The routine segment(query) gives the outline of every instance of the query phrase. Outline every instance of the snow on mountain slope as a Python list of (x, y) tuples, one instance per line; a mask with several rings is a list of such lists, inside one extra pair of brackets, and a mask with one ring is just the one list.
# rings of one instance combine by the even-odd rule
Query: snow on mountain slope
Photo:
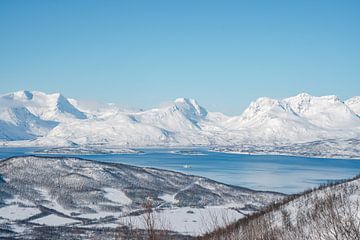
[(151, 143), (162, 145), (168, 143), (172, 143), (176, 142), (173, 138), (172, 133), (162, 129), (149, 125), (138, 123), (126, 114), (117, 114), (117, 115), (104, 120), (93, 119), (85, 120), (77, 120), (67, 123), (61, 123), (50, 132), (46, 137), (37, 139), (38, 145), (46, 145), (44, 146), (53, 145), (62, 146), (63, 144), (67, 145), (70, 143), (74, 143), (78, 145), (99, 145), (122, 146), (147, 146)]
[(86, 114), (88, 118), (93, 118), (91, 119), (98, 118), (105, 118), (119, 114), (124, 113), (131, 113), (141, 111), (137, 109), (130, 109), (122, 107), (120, 105), (113, 103), (104, 103), (92, 100), (84, 100), (68, 99), (69, 102), (80, 111)]
[(34, 139), (39, 136), (44, 136), (53, 128), (58, 124), (53, 121), (49, 121), (43, 120), (33, 114), (26, 108), (13, 102), (6, 99), (0, 98), (0, 139), (7, 140), (27, 140)]
[(180, 98), (182, 99), (176, 99), (170, 106), (166, 106), (162, 108), (157, 108), (142, 112), (137, 113), (132, 115), (136, 121), (166, 129), (176, 132), (180, 132), (186, 130), (195, 130), (195, 131), (199, 129), (199, 122), (207, 115), (207, 111), (205, 109), (198, 105), (196, 101), (191, 99)]
[(355, 113), (359, 116), (360, 116), (360, 96), (355, 96), (357, 97), (353, 97), (345, 101), (345, 104)]
[(331, 95), (329, 96), (315, 97), (304, 93), (296, 96), (285, 99), (284, 98), (284, 102), (288, 103), (293, 110), (301, 117), (318, 126), (323, 128), (336, 129), (343, 129), (350, 128), (359, 127), (360, 118), (343, 102), (336, 96)]
[(259, 98), (259, 99), (251, 103), (241, 116), (231, 118), (227, 123), (228, 128), (237, 130), (241, 130), (247, 133), (248, 138), (265, 141), (267, 140), (288, 141), (295, 139), (302, 141), (308, 140), (317, 137), (320, 130), (319, 128), (309, 123), (295, 113), (287, 103), (278, 100), (267, 98)]
[(230, 117), (220, 113), (209, 112), (192, 99), (180, 98), (164, 106), (147, 110), (126, 110), (115, 104), (105, 104), (67, 99), (60, 94), (47, 94), (39, 92), (21, 91), (0, 96), (0, 106), (4, 109), (8, 106), (15, 106), (29, 112), (33, 118), (25, 118), (20, 125), (26, 128), (14, 128), (14, 122), (20, 122), (12, 119), (6, 110), (1, 110), (0, 115), (2, 139), (9, 140), (36, 139), (28, 144), (49, 146), (88, 145), (135, 146), (209, 146), (219, 145), (224, 146), (244, 144), (244, 143), (270, 145), (288, 144), (330, 139), (345, 139), (360, 138), (360, 117), (352, 110), (358, 102), (356, 98), (348, 100), (347, 105), (334, 96), (313, 97), (307, 94), (302, 94), (282, 100), (277, 100), (269, 98), (260, 98), (254, 102), (239, 116)]
[(46, 143), (62, 143), (64, 139), (69, 143), (71, 142), (82, 145), (100, 145), (123, 146), (162, 146), (202, 144), (208, 144), (207, 139), (201, 136), (200, 131), (195, 124), (183, 116), (180, 112), (167, 109), (156, 109), (134, 114), (118, 113), (102, 119), (76, 120), (70, 123), (60, 124), (55, 128), (45, 137), (38, 140), (39, 145), (49, 145)]
[[(166, 106), (145, 111), (131, 112), (123, 112), (116, 106), (105, 106), (107, 110), (101, 111), (87, 108), (88, 115), (92, 115), (92, 118), (87, 120), (74, 120), (70, 122), (61, 123), (55, 128), (44, 138), (39, 139), (38, 144), (45, 145), (49, 142), (60, 145), (66, 143), (86, 144), (95, 145), (104, 144), (116, 146), (146, 146), (150, 145), (154, 146), (173, 145), (210, 145), (209, 140), (202, 134), (202, 130), (199, 125), (202, 120), (206, 118), (207, 112), (205, 109), (198, 105), (196, 101), (192, 99), (177, 99), (171, 104)], [(75, 105), (79, 104), (73, 101)]]
[(11, 93), (0, 96), (1, 99), (5, 99), (11, 101), (15, 104), (22, 106), (28, 109), (31, 113), (40, 118), (46, 120), (60, 121), (64, 121), (69, 118), (72, 119), (85, 119), (86, 115), (82, 112), (75, 108), (65, 97), (58, 93), (50, 94), (46, 94), (42, 92), (36, 91), (31, 92), (29, 91), (20, 91)]
[[(241, 116), (244, 126), (253, 127), (255, 124), (256, 128), (259, 124), (263, 124), (267, 122), (275, 125), (285, 123), (291, 123), (295, 125), (301, 124), (306, 126), (306, 122), (294, 113), (294, 111), (285, 103), (281, 101), (267, 98), (260, 98), (247, 109), (245, 111)], [(284, 127), (285, 125), (281, 125)]]
[(271, 146), (274, 142), (281, 143), (289, 143), (313, 141), (321, 139), (340, 138), (355, 138), (359, 137), (360, 127), (360, 118), (345, 104), (335, 96), (331, 96), (315, 97), (305, 93), (281, 100), (277, 100), (268, 98), (260, 98), (256, 101), (251, 103), (241, 116), (230, 118), (226, 123), (228, 128), (245, 132), (250, 142), (255, 139), (255, 142), (268, 142)]

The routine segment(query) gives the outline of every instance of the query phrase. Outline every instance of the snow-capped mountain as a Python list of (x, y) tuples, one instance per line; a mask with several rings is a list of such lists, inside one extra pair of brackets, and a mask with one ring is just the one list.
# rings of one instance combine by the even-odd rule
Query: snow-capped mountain
[(345, 104), (338, 97), (333, 95), (329, 96), (316, 97), (306, 94), (300, 94), (296, 96), (285, 99), (284, 98), (284, 102), (288, 103), (291, 108), (297, 114), (311, 123), (324, 128), (335, 129), (344, 129), (351, 128), (359, 126), (359, 117)]
[(1, 100), (6, 100), (10, 102), (14, 105), (22, 106), (28, 109), (28, 111), (42, 119), (46, 120), (61, 121), (66, 121), (67, 118), (74, 119), (85, 119), (86, 115), (73, 106), (66, 98), (59, 93), (50, 94), (46, 94), (42, 92), (36, 91), (31, 92), (29, 91), (19, 91), (17, 92), (11, 93), (0, 96)]
[(242, 115), (230, 118), (225, 124), (228, 129), (240, 130), (240, 135), (247, 135), (249, 143), (257, 142), (262, 144), (268, 142), (271, 146), (274, 142), (283, 144), (299, 142), (305, 142), (324, 139), (339, 138), (355, 138), (359, 137), (359, 123), (360, 119), (345, 103), (341, 101), (335, 96), (330, 96), (316, 97), (304, 93), (296, 96), (280, 100), (273, 99), (265, 97), (260, 98), (250, 104), (250, 106), (244, 111)]
[[(0, 97), (0, 139), (8, 141), (17, 140), (28, 140), (37, 138), (39, 136), (44, 136), (59, 123), (56, 122), (43, 119), (42, 120), (39, 116), (35, 115), (26, 107), (17, 100), (20, 94), (14, 94), (4, 95)], [(30, 92), (22, 92), (24, 93), (23, 97), (27, 98), (31, 96), (25, 94)]]
[(301, 141), (306, 141), (311, 139), (320, 137), (321, 128), (308, 122), (297, 114), (294, 111), (287, 102), (263, 97), (251, 103), (241, 116), (230, 118), (226, 124), (228, 128), (246, 132), (250, 141), (282, 141), (280, 142), (296, 140)]
[(351, 98), (346, 101), (345, 102), (346, 105), (354, 112), (358, 115), (360, 116), (360, 96), (356, 96)]
[(21, 91), (0, 96), (0, 139), (5, 140), (4, 145), (17, 145), (16, 140), (33, 140), (26, 142), (22, 141), (21, 145), (50, 146), (88, 145), (129, 146), (137, 147), (150, 146), (233, 146), (245, 144), (281, 145), (331, 139), (360, 139), (359, 97), (352, 98), (345, 102), (334, 96), (317, 97), (306, 94), (300, 94), (296, 96), (280, 100), (263, 97), (256, 100), (239, 116), (230, 117), (220, 113), (209, 112), (193, 99), (179, 98), (172, 102), (157, 108), (146, 110), (126, 110), (115, 104), (106, 104), (68, 99), (58, 93), (48, 94), (36, 91)]

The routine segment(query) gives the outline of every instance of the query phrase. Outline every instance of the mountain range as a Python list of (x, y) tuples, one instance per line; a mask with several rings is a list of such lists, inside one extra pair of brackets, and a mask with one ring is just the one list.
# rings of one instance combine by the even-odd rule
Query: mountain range
[(132, 110), (124, 109), (115, 104), (108, 104), (93, 102), (88, 102), (67, 98), (58, 93), (48, 94), (38, 91), (19, 91), (11, 93), (0, 95), (0, 141), (5, 146), (116, 146), (121, 147), (174, 146), (178, 147), (193, 146), (235, 146), (243, 144), (269, 145), (273, 146), (294, 144), (331, 139), (360, 139), (360, 97), (354, 97), (344, 101), (335, 96), (314, 96), (304, 93), (280, 100), (263, 97), (251, 103), (247, 109), (239, 116), (230, 116), (217, 112), (210, 112), (200, 105), (194, 99), (180, 98), (164, 106), (147, 110)]

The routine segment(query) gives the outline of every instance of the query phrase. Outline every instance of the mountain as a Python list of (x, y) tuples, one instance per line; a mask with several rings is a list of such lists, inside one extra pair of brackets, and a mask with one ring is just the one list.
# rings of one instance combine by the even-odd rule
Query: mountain
[(348, 107), (348, 105), (341, 101), (338, 97), (333, 95), (329, 96), (315, 97), (304, 93), (296, 96), (285, 99), (284, 98), (284, 102), (288, 103), (291, 108), (301, 117), (313, 124), (321, 127), (325, 129), (350, 129), (355, 127), (359, 127), (359, 122), (360, 118)]
[(66, 98), (60, 94), (47, 94), (36, 91), (32, 92), (28, 91), (20, 91), (6, 94), (0, 96), (0, 139), (9, 141), (18, 140), (33, 140), (46, 135), (61, 122), (68, 122), (77, 119), (85, 119), (86, 115), (72, 106)]
[(297, 96), (279, 100), (263, 97), (251, 103), (249, 107), (244, 111), (242, 115), (233, 117), (226, 121), (226, 127), (240, 132), (240, 136), (246, 136), (247, 139), (240, 144), (245, 142), (271, 145), (296, 143), (337, 138), (358, 138), (360, 130), (360, 119), (345, 103), (341, 101), (335, 96), (331, 96), (315, 97), (304, 93)]
[[(222, 184), (209, 179), (175, 172), (150, 168), (143, 168), (121, 164), (103, 163), (73, 158), (46, 158), (29, 156), (12, 158), (0, 161), (0, 239), (8, 234), (10, 238), (24, 239), (46, 239), (45, 235), (52, 234), (51, 238), (60, 233), (69, 232), (58, 227), (68, 227), (76, 235), (55, 239), (113, 239), (112, 235), (121, 227), (128, 227), (132, 223), (134, 228), (143, 228), (141, 224), (146, 212), (146, 203), (150, 201), (155, 215), (155, 227), (164, 230), (179, 232), (185, 234), (197, 235), (208, 229), (202, 229), (205, 219), (221, 213), (228, 214), (229, 220), (235, 220), (245, 216), (245, 214), (257, 211), (274, 200), (282, 199), (285, 195), (269, 192), (259, 192), (244, 188)], [(95, 228), (100, 232), (109, 232), (104, 238), (90, 235)], [(166, 219), (170, 224), (162, 227), (158, 221)], [(36, 238), (39, 233), (45, 234), (40, 238)], [(80, 234), (81, 230), (89, 230), (84, 234)], [(121, 239), (131, 239), (126, 237)]]
[(72, 119), (86, 119), (86, 115), (82, 112), (75, 108), (64, 96), (59, 93), (50, 94), (46, 94), (42, 92), (36, 91), (31, 92), (29, 91), (20, 91), (11, 93), (0, 96), (0, 100), (6, 100), (13, 103), (15, 105), (21, 106), (25, 108), (30, 112), (36, 116), (42, 119), (47, 120), (57, 121), (59, 122), (64, 121), (69, 118)]
[(245, 132), (248, 137), (248, 142), (256, 141), (265, 142), (270, 142), (270, 144), (275, 141), (278, 142), (304, 141), (308, 141), (312, 139), (318, 138), (321, 131), (319, 127), (310, 123), (305, 119), (296, 114), (289, 104), (284, 101), (267, 98), (259, 98), (259, 99), (251, 103), (249, 107), (245, 110), (241, 116), (231, 118), (226, 123), (228, 128)]
[(95, 145), (137, 146), (146, 146), (151, 145), (156, 146), (183, 145), (206, 145), (210, 144), (208, 139), (203, 135), (200, 123), (207, 117), (207, 111), (192, 99), (180, 98), (165, 106), (144, 111), (127, 112), (115, 106), (107, 105), (104, 111), (94, 110), (88, 110), (88, 115), (94, 116), (90, 119), (76, 119), (70, 122), (62, 123), (51, 131), (45, 138), (40, 138), (38, 142), (41, 145), (47, 145), (48, 142), (57, 143), (74, 143), (82, 145), (86, 144)]
[(46, 135), (47, 133), (57, 125), (57, 123), (53, 121), (44, 120), (30, 112), (27, 108), (7, 96), (2, 96), (0, 99), (0, 139), (8, 141), (17, 140), (25, 140), (36, 139), (37, 137)]
[[(245, 144), (275, 146), (295, 144), (318, 141), (360, 139), (359, 97), (355, 97), (344, 102), (335, 96), (324, 96), (318, 97), (303, 93), (296, 96), (279, 100), (265, 97), (260, 98), (250, 104), (248, 108), (239, 116), (227, 116), (221, 113), (209, 112), (193, 99), (180, 98), (159, 107), (147, 110), (126, 109), (114, 104), (106, 104), (93, 101), (81, 101), (73, 99), (68, 99), (58, 93), (48, 94), (36, 91), (20, 91), (0, 96), (0, 137), (3, 145), (14, 146), (65, 146), (87, 145), (122, 147), (169, 146), (240, 146)], [(16, 140), (32, 140), (18, 142)]]
[(197, 103), (194, 99), (178, 98), (171, 104), (162, 108), (158, 108), (147, 111), (141, 112), (133, 115), (135, 118), (144, 123), (152, 125), (155, 125), (159, 127), (168, 129), (172, 131), (181, 131), (186, 128), (191, 130), (195, 129), (199, 129), (199, 122), (206, 117), (207, 111)]

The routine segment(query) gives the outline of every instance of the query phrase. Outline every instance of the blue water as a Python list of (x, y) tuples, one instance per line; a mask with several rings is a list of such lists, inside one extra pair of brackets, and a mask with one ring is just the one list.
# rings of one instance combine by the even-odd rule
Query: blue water
[[(189, 174), (204, 176), (224, 183), (246, 187), (258, 190), (262, 190), (275, 191), (287, 193), (295, 193), (318, 185), (332, 180), (343, 179), (352, 177), (360, 173), (360, 160), (323, 159), (298, 157), (266, 155), (262, 156), (256, 155), (244, 155), (223, 153), (209, 152), (205, 149), (196, 149), (197, 156), (185, 153), (176, 153), (174, 149), (141, 149), (144, 153), (136, 154), (113, 154), (91, 155), (65, 155), (67, 156), (84, 158), (104, 162), (124, 163), (139, 166), (153, 167), (178, 171)], [(0, 159), (14, 156), (30, 155), (35, 149), (23, 148), (0, 148)], [(191, 168), (184, 168), (185, 164), (191, 166)]]

